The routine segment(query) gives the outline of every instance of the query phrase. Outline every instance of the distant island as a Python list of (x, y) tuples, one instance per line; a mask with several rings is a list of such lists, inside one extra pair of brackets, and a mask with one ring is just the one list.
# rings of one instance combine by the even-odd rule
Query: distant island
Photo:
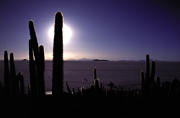
[(106, 60), (98, 59), (93, 59), (93, 61), (108, 61), (110, 60)]

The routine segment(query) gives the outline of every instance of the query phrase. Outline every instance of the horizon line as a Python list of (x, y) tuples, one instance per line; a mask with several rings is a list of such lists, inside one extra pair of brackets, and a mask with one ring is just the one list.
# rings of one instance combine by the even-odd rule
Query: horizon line
[[(109, 62), (107, 61), (114, 62), (118, 62), (119, 61), (124, 62), (122, 61), (127, 62), (143, 62), (141, 61), (145, 62), (145, 58), (143, 61), (143, 59), (139, 60), (127, 60), (129, 59), (125, 60), (113, 60), (101, 59), (95, 60), (97, 59), (66, 59), (62, 61), (87, 61), (102, 62)], [(150, 59), (151, 61), (164, 62), (180, 62), (180, 61), (174, 60), (162, 60), (154, 59)], [(15, 61), (29, 61), (29, 59), (15, 59)], [(45, 59), (45, 61), (54, 61), (51, 59)], [(5, 61), (2, 59), (0, 59), (0, 61)]]

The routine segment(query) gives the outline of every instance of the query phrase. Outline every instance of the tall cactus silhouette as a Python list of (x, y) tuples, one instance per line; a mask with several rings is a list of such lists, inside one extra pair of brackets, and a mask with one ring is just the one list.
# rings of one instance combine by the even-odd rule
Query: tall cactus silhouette
[(63, 94), (63, 79), (64, 77), (63, 70), (64, 72), (63, 67), (63, 29), (62, 31), (63, 25), (63, 16), (61, 12), (57, 12), (55, 16), (55, 22), (54, 37), (53, 54), (53, 70), (52, 77), (53, 75), (52, 82), (52, 92), (53, 96), (58, 96)]
[(35, 63), (33, 55), (32, 41), (30, 38), (29, 43), (29, 64), (30, 78), (30, 90), (31, 88), (30, 92), (32, 96), (36, 96), (38, 94), (37, 91), (37, 79), (36, 72)]
[(10, 83), (9, 76), (10, 78), (9, 74), (9, 70), (8, 57), (8, 52), (6, 51), (4, 51), (4, 93), (5, 95), (9, 95), (10, 93), (9, 94), (10, 90)]
[(16, 77), (16, 71), (15, 66), (13, 53), (10, 53), (10, 81), (11, 91), (11, 95), (17, 95), (18, 93), (18, 87), (19, 87), (17, 78)]
[(15, 66), (13, 53), (10, 53), (10, 73), (12, 77), (15, 77), (16, 75), (16, 71)]
[[(45, 91), (44, 78), (44, 70), (45, 66), (44, 65), (45, 61), (44, 56), (44, 50), (43, 46), (38, 47), (38, 43), (34, 27), (33, 21), (29, 21), (30, 40), (29, 43), (29, 53), (30, 63), (29, 61), (30, 69), (30, 74), (31, 74), (33, 75), (30, 75), (31, 83), (31, 89), (33, 93), (31, 94), (34, 95), (38, 95), (42, 96), (45, 95)], [(35, 59), (34, 61), (33, 57), (34, 55)], [(35, 89), (36, 91), (36, 92), (34, 91)]]
[(29, 21), (29, 27), (30, 35), (32, 42), (32, 46), (35, 58), (36, 64), (38, 63), (39, 59), (39, 52), (37, 39), (36, 34), (34, 27), (33, 21)]
[(40, 91), (40, 92), (43, 96), (45, 93), (45, 87), (44, 78), (45, 64), (44, 50), (44, 46), (43, 48), (42, 44), (39, 48), (39, 61), (40, 71), (39, 75), (40, 79), (39, 77), (39, 81), (40, 85), (39, 83)]

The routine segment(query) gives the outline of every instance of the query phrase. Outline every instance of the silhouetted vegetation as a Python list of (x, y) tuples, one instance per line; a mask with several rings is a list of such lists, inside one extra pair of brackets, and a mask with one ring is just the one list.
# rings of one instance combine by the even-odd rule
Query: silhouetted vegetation
[(39, 46), (38, 43), (34, 27), (32, 20), (31, 22), (30, 20), (29, 25), (30, 36), (29, 47), (29, 56), (30, 72), (30, 79), (33, 79), (29, 81), (31, 81), (31, 86), (30, 86), (32, 91), (31, 92), (32, 95), (43, 96), (45, 95), (45, 88), (44, 77), (45, 63), (44, 54), (44, 50), (43, 46)]
[(64, 73), (63, 66), (63, 30), (62, 32), (63, 24), (63, 17), (62, 13), (58, 12), (57, 11), (55, 18), (55, 27), (54, 32), (55, 30), (54, 38), (53, 55), (53, 66), (52, 83), (52, 95), (54, 96), (58, 96), (63, 94), (63, 71)]
[[(125, 88), (118, 86), (111, 82), (106, 86), (101, 83), (98, 77), (96, 68), (94, 68), (94, 75), (92, 78), (92, 85), (88, 88), (81, 87), (76, 90), (69, 86), (68, 82), (65, 83), (66, 85), (67, 93), (64, 89), (64, 78), (63, 72), (64, 74), (63, 63), (63, 34), (62, 30), (63, 26), (63, 16), (61, 12), (57, 12), (55, 16), (55, 30), (53, 50), (53, 59), (52, 82), (52, 96), (180, 96), (180, 81), (177, 79), (175, 79), (171, 82), (165, 82), (161, 83), (160, 78), (156, 74), (156, 65), (155, 61), (150, 61), (149, 55), (146, 55), (145, 68), (145, 72), (141, 72), (140, 77), (141, 75), (141, 88), (131, 89), (133, 88)], [(8, 52), (4, 50), (4, 83), (1, 85), (0, 83), (0, 89), (1, 95), (8, 96), (46, 96), (44, 77), (45, 65), (45, 60), (44, 47), (41, 45), (39, 46), (34, 27), (33, 21), (29, 21), (30, 40), (29, 41), (29, 65), (30, 81), (30, 85), (28, 85), (28, 92), (25, 92), (24, 82), (24, 78), (20, 71), (17, 75), (14, 61), (14, 57), (13, 53), (10, 53), (10, 60), (8, 60)], [(103, 81), (103, 78), (100, 79)]]
[[(20, 73), (16, 74), (16, 71), (15, 66), (13, 53), (10, 53), (10, 61), (8, 59), (8, 53), (6, 50), (4, 53), (4, 87), (1, 87), (2, 90), (0, 90), (2, 92), (1, 94), (5, 96), (15, 96), (24, 95), (24, 78), (22, 74)], [(10, 66), (9, 65), (10, 62)]]

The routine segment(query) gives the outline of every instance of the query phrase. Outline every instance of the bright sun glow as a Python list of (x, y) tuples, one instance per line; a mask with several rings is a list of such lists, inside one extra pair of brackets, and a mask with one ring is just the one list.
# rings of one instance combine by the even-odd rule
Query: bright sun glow
[[(65, 24), (63, 24), (63, 44), (65, 44), (69, 43), (69, 42), (71, 39), (72, 35), (72, 31), (70, 27)], [(49, 29), (48, 31), (48, 35), (51, 41), (53, 41), (54, 37), (54, 25), (52, 25)]]

